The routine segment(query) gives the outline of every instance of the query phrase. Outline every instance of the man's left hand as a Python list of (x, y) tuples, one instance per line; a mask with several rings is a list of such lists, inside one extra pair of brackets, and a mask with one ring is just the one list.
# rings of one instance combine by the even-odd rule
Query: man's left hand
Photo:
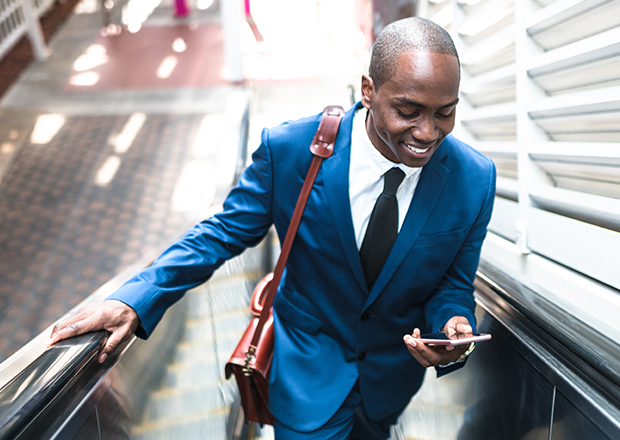
[[(416, 328), (411, 335), (405, 335), (403, 339), (411, 355), (423, 366), (427, 368), (437, 366), (446, 365), (457, 360), (469, 347), (469, 345), (449, 346), (430, 346), (415, 340), (421, 337), (420, 330)], [(458, 339), (472, 336), (472, 328), (469, 322), (465, 317), (459, 316), (455, 316), (448, 321), (444, 327), (443, 332), (451, 339)]]

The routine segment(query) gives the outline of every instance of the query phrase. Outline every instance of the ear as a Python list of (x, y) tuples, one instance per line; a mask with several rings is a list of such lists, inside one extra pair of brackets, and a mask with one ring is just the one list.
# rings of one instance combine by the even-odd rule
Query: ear
[(375, 89), (374, 84), (371, 78), (367, 75), (362, 75), (361, 86), (362, 99), (361, 100), (363, 106), (368, 109), (372, 109), (372, 104), (374, 100)]

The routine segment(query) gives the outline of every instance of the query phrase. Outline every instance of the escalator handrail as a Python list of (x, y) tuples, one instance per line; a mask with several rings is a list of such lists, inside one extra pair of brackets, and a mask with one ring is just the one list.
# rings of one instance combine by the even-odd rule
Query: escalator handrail
[(0, 391), (0, 440), (6, 440), (11, 439), (23, 432), (36, 417), (40, 413), (46, 409), (55, 399), (62, 395), (64, 391), (89, 363), (94, 362), (107, 337), (106, 331), (90, 333), (57, 343), (44, 352), (3, 387)]
[(620, 346), (594, 329), (570, 315), (564, 310), (546, 299), (521, 283), (488, 264), (481, 262), (475, 282), (476, 289), (490, 291), (504, 300), (531, 321), (587, 364), (595, 371), (616, 386), (620, 388)]

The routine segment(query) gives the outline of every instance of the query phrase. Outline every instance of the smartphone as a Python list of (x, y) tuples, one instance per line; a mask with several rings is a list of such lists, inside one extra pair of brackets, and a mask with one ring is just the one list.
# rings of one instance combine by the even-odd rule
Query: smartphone
[(491, 334), (486, 333), (476, 334), (470, 337), (459, 338), (455, 339), (450, 339), (443, 333), (436, 333), (432, 334), (423, 334), (420, 338), (414, 339), (428, 345), (450, 345), (454, 346), (468, 344), (472, 342), (478, 342), (490, 340), (492, 338)]

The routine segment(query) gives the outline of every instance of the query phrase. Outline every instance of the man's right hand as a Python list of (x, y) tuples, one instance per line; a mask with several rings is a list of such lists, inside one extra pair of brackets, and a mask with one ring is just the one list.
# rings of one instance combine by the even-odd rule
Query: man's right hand
[(104, 300), (106, 301), (86, 305), (75, 314), (70, 316), (59, 322), (54, 327), (47, 346), (50, 346), (58, 341), (93, 331), (106, 330), (111, 334), (98, 356), (98, 360), (101, 364), (119, 345), (133, 334), (140, 322), (138, 315), (133, 309), (121, 301), (113, 300)]

